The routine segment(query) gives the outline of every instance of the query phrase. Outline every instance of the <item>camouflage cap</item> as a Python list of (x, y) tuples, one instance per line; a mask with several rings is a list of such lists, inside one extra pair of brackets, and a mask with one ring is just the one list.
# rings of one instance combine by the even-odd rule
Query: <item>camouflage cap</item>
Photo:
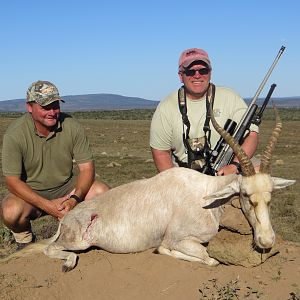
[(42, 106), (46, 106), (56, 101), (60, 101), (64, 102), (61, 98), (58, 91), (57, 87), (52, 83), (48, 81), (38, 81), (31, 84), (27, 91), (27, 95), (26, 100), (27, 98), (27, 103), (31, 102), (35, 102)]

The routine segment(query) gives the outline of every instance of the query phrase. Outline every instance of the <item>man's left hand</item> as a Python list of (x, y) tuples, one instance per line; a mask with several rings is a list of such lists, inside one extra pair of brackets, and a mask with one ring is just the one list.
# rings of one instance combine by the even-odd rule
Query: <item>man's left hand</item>
[(73, 209), (77, 204), (77, 201), (75, 199), (71, 198), (68, 199), (64, 202), (62, 203), (61, 207), (61, 211), (65, 212), (66, 213)]
[(218, 171), (217, 175), (219, 176), (223, 176), (231, 174), (239, 174), (238, 170), (236, 165), (230, 164), (228, 165), (227, 165), (223, 167)]

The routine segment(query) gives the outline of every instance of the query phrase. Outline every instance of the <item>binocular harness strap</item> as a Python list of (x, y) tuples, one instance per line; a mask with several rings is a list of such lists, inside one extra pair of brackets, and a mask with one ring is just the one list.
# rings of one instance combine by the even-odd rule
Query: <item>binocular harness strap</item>
[[(215, 84), (210, 83), (206, 93), (206, 118), (204, 123), (203, 130), (205, 135), (204, 154), (205, 158), (209, 154), (211, 147), (210, 139), (211, 137), (211, 130), (209, 125), (211, 117), (209, 107), (211, 102), (213, 107), (215, 95)], [(180, 112), (182, 116), (183, 127), (183, 131), (182, 136), (184, 145), (187, 151), (187, 152), (192, 151), (191, 147), (188, 141), (189, 137), (190, 127), (190, 122), (188, 118), (187, 112), (186, 97), (186, 91), (183, 85), (178, 91), (178, 103)], [(191, 165), (191, 162), (185, 163), (180, 161), (176, 155), (172, 153), (175, 159), (179, 166), (188, 167), (188, 169)], [(186, 131), (184, 130), (186, 125)]]

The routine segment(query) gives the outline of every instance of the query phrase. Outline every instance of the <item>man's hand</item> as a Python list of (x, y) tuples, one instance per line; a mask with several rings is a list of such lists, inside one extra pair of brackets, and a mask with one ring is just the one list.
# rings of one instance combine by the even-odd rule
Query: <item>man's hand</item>
[[(69, 199), (69, 195), (66, 195), (66, 196), (59, 198), (51, 200), (49, 200), (45, 203), (45, 207), (43, 209), (46, 213), (60, 219), (69, 211), (74, 207), (75, 207), (76, 203), (73, 203), (73, 199)], [(77, 201), (75, 200), (74, 200), (75, 202)]]
[(218, 176), (223, 176), (231, 174), (237, 174), (239, 173), (236, 165), (230, 164), (228, 165), (226, 165), (220, 169), (217, 173)]
[(61, 211), (64, 215), (74, 208), (78, 203), (77, 202), (74, 198), (70, 198), (68, 199), (62, 203), (61, 207)]

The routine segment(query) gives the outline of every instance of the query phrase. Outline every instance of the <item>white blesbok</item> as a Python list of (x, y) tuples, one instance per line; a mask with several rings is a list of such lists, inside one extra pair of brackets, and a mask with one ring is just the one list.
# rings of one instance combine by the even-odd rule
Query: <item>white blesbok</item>
[(256, 173), (250, 160), (233, 138), (220, 127), (212, 116), (213, 125), (234, 150), (235, 154), (240, 161), (243, 175), (213, 176), (205, 175), (194, 170), (183, 168), (173, 168), (165, 171), (151, 178), (136, 181), (114, 188), (90, 201), (85, 201), (79, 204), (61, 220), (57, 233), (51, 238), (29, 246), (22, 251), (12, 255), (12, 257), (19, 257), (33, 252), (42, 251), (50, 257), (64, 259), (63, 271), (70, 271), (76, 266), (77, 256), (73, 251), (85, 250), (92, 245), (113, 253), (128, 253), (144, 251), (150, 248), (157, 248), (159, 253), (190, 261), (196, 261), (210, 265), (215, 265), (219, 262), (208, 255), (204, 244), (210, 241), (218, 232), (220, 219), (223, 211), (222, 205), (234, 195), (239, 194), (242, 209), (254, 232), (254, 240), (257, 246), (264, 249), (273, 247), (275, 235), (271, 225), (269, 213), (271, 197), (271, 193), (274, 189), (283, 188), (294, 183), (296, 181), (270, 177), (270, 161), (272, 153), (281, 130), (281, 122), (277, 113), (276, 125), (268, 145), (262, 157), (260, 172)]

